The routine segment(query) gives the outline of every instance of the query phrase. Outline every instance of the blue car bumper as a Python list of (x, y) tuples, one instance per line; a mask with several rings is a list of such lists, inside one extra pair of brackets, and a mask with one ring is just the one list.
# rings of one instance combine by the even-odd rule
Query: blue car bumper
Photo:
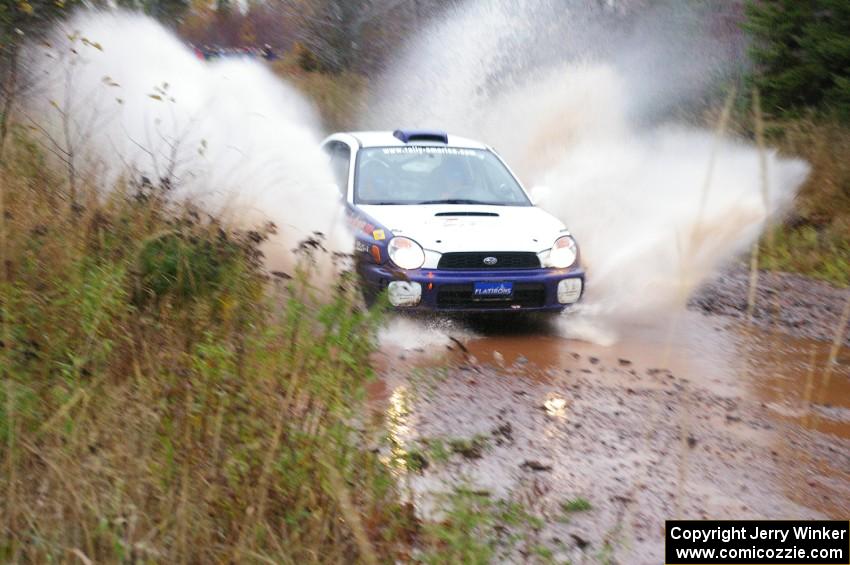
[[(569, 269), (467, 270), (450, 270), (430, 269), (400, 270), (386, 264), (380, 265), (363, 261), (357, 267), (364, 284), (373, 292), (383, 291), (391, 281), (407, 281), (419, 283), (422, 289), (421, 300), (418, 305), (403, 307), (404, 310), (470, 312), (495, 311), (559, 311), (571, 305), (559, 303), (557, 290), (559, 282), (565, 279), (582, 279), (582, 294), (584, 290), (584, 271), (579, 268)], [(512, 282), (512, 296), (503, 298), (476, 298), (473, 291), (476, 283), (486, 283)]]

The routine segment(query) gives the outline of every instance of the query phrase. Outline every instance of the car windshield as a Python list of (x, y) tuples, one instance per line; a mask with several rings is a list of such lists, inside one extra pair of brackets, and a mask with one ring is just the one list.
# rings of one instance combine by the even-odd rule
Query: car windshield
[(407, 146), (403, 147), (382, 147), (361, 149), (358, 154), (354, 197), (355, 203), (364, 204), (410, 205), (419, 204), (472, 204), (530, 206), (530, 202), (516, 180), (499, 159), (489, 150), (470, 149), (433, 146)]

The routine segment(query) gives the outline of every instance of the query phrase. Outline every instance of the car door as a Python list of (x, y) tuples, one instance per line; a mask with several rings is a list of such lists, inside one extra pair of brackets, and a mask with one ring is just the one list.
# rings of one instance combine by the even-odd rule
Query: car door
[(331, 140), (322, 145), (324, 150), (329, 159), (329, 164), (334, 181), (337, 186), (344, 201), (348, 202), (349, 175), (351, 164), (351, 148), (344, 142), (337, 140)]
[(330, 139), (321, 146), (328, 157), (328, 161), (335, 183), (339, 189), (346, 208), (346, 215), (349, 227), (355, 240), (355, 255), (359, 261), (368, 261), (370, 257), (375, 258), (380, 263), (380, 251), (372, 251), (375, 242), (373, 238), (376, 229), (380, 228), (374, 221), (364, 215), (357, 207), (352, 204), (352, 198), (349, 193), (354, 180), (350, 179), (353, 149), (346, 143), (336, 139)]

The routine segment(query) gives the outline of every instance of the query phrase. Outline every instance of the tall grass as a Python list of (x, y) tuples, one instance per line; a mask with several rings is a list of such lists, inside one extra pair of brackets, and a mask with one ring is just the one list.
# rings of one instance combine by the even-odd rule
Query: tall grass
[(148, 561), (172, 563), (245, 561), (289, 563), (396, 560), (414, 525), (406, 508), (399, 503), (393, 478), (364, 443), (358, 422), (378, 315), (359, 308), (351, 276), (341, 272), (332, 299), (314, 297), (307, 279), (321, 240), (303, 243), (299, 272), (289, 281), (267, 279), (258, 249), (264, 232), (236, 232), (186, 205), (169, 204), (157, 187), (126, 182), (106, 197), (89, 196), (70, 208), (62, 180), (51, 173), (39, 150), (18, 132), (10, 145), (0, 178), (4, 202), (2, 254), (2, 385), (0, 389), (0, 562), (91, 562)]
[(841, 286), (850, 286), (850, 160), (846, 159), (850, 151), (850, 129), (838, 123), (822, 119), (802, 118), (791, 120), (773, 120), (765, 118), (766, 141), (786, 154), (803, 157), (812, 165), (812, 172), (799, 193), (789, 216), (769, 232), (770, 249), (763, 249), (763, 266), (768, 269), (797, 272)]
[[(766, 153), (764, 138), (764, 119), (761, 108), (761, 100), (759, 91), (754, 88), (752, 92), (754, 129), (759, 157), (759, 168), (764, 210), (765, 214), (769, 214), (770, 208), (770, 192)], [(761, 243), (760, 238), (751, 245), (749, 286), (747, 298), (747, 319), (752, 323), (754, 314), (758, 286), (759, 270), (759, 260)], [(771, 252), (773, 248), (773, 237), (769, 234), (767, 240), (767, 252)]]

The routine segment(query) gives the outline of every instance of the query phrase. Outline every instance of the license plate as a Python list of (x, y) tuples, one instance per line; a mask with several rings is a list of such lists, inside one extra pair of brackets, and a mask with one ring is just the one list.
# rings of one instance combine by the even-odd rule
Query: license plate
[(491, 299), (495, 300), (502, 299), (511, 299), (513, 292), (513, 282), (475, 282), (473, 290), (473, 298), (479, 300), (484, 300)]

